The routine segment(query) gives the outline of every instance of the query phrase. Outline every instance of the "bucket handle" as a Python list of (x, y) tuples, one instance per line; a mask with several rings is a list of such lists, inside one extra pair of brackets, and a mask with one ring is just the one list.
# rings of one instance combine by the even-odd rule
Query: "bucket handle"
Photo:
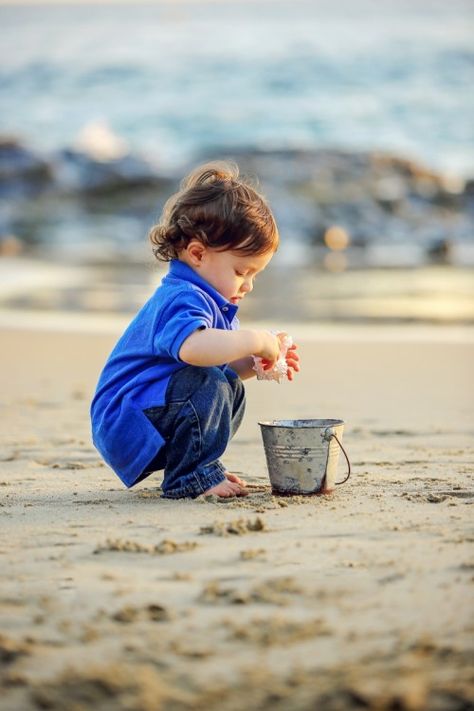
[(334, 438), (342, 451), (346, 460), (348, 468), (348, 471), (346, 476), (343, 480), (339, 482), (335, 482), (336, 485), (344, 484), (348, 480), (351, 475), (351, 465), (347, 454), (341, 442), (335, 433), (329, 427), (325, 433), (324, 438), (329, 441)]

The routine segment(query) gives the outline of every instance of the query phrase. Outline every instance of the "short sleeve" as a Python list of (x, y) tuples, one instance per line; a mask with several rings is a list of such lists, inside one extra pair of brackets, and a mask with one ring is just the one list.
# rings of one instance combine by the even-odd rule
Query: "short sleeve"
[(178, 293), (162, 311), (157, 327), (157, 331), (154, 337), (154, 349), (157, 355), (171, 357), (176, 360), (180, 361), (179, 352), (184, 341), (195, 331), (202, 328), (211, 328), (213, 324), (212, 311), (209, 303), (204, 295), (192, 289)]

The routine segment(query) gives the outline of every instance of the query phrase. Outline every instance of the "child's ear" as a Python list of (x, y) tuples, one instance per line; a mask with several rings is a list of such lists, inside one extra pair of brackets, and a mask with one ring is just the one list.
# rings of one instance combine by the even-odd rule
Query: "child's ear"
[(189, 259), (193, 267), (199, 267), (201, 264), (206, 251), (206, 247), (202, 243), (197, 240), (193, 240), (187, 245), (186, 249)]

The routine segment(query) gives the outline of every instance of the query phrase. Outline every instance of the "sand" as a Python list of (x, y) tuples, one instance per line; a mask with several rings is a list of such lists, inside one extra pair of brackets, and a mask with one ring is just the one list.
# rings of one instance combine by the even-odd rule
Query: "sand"
[[(0, 458), (0, 691), (3, 709), (85, 710), (284, 709), (465, 709), (474, 708), (472, 592), (474, 578), (472, 504), (474, 494), (472, 440), (474, 430), (472, 370), (474, 339), (472, 329), (401, 327), (291, 328), (299, 344), (303, 370), (294, 383), (252, 382), (247, 385), (248, 407), (244, 424), (224, 458), (226, 465), (256, 487), (248, 498), (224, 503), (214, 499), (176, 502), (160, 499), (159, 474), (128, 491), (102, 462), (89, 441), (88, 403), (100, 368), (115, 339), (114, 333), (75, 327), (72, 317), (66, 329), (2, 328), (2, 418)], [(344, 441), (353, 464), (353, 477), (331, 495), (313, 498), (275, 498), (270, 493), (258, 419), (338, 416), (346, 421)]]

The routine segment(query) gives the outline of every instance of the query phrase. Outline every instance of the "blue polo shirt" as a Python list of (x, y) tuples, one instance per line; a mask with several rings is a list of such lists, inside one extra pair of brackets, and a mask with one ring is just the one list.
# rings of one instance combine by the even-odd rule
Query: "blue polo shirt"
[(180, 348), (189, 335), (201, 328), (237, 329), (239, 324), (236, 314), (238, 307), (228, 301), (186, 264), (178, 260), (173, 260), (159, 287), (130, 324), (111, 353), (101, 374), (91, 406), (92, 435), (93, 443), (109, 466), (114, 470), (127, 487), (133, 486), (144, 475), (147, 465), (155, 458), (165, 441), (143, 412), (146, 408), (165, 404), (166, 389), (171, 376), (186, 365), (179, 357)]

